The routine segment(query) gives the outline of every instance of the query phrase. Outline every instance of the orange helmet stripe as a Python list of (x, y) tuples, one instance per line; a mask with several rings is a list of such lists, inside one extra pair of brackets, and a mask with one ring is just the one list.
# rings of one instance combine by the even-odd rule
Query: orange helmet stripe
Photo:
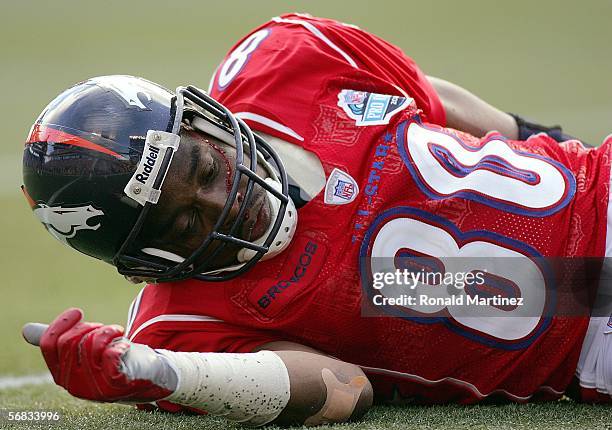
[(36, 206), (36, 203), (29, 194), (25, 186), (26, 185), (21, 185), (21, 188), (24, 195), (28, 203), (32, 209)]
[(77, 136), (39, 124), (36, 124), (33, 128), (26, 142), (26, 145), (38, 142), (43, 142), (52, 141), (50, 142), (65, 144), (84, 148), (107, 154), (122, 159), (125, 157), (109, 149)]

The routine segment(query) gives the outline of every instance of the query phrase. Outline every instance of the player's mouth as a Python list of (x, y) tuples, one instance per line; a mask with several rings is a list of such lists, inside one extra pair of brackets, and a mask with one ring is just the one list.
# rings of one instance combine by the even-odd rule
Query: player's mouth
[(247, 211), (243, 228), (242, 235), (245, 240), (252, 241), (259, 239), (266, 233), (271, 220), (271, 210), (266, 191), (258, 187), (257, 192), (253, 197), (253, 202)]

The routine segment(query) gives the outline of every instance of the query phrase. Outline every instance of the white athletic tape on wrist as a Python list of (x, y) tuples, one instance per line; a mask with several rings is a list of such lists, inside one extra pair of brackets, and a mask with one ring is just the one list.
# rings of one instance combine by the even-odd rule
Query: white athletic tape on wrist
[(262, 351), (255, 353), (236, 354), (230, 353), (192, 353), (155, 350), (164, 356), (178, 374), (178, 386), (175, 392), (163, 400), (204, 410), (210, 414), (253, 426), (265, 425), (278, 417), (290, 399), (290, 386), (287, 368), (279, 356), (270, 351)]
[(175, 370), (164, 356), (158, 353), (147, 345), (130, 342), (125, 337), (119, 340), (130, 343), (130, 347), (126, 353), (121, 357), (121, 370), (130, 381), (135, 380), (147, 380), (152, 382), (156, 385), (171, 391), (176, 389), (178, 382), (178, 376)]

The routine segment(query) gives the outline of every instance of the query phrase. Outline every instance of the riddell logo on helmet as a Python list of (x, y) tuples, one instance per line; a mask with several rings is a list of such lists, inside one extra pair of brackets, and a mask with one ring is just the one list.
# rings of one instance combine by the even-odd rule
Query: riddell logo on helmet
[(149, 152), (144, 159), (144, 163), (141, 163), (142, 168), (142, 172), (140, 172), (135, 175), (135, 179), (140, 183), (145, 184), (149, 179), (150, 175), (153, 171), (159, 154), (160, 148), (152, 146), (147, 146)]

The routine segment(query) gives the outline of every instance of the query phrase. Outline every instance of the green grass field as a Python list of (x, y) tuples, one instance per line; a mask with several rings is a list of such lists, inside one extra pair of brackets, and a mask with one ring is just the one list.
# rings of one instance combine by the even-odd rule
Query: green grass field
[[(504, 110), (518, 112), (546, 123), (561, 123), (567, 131), (597, 145), (612, 129), (612, 26), (612, 2), (605, 0), (578, 2), (554, 0), (498, 2), (445, 0), (430, 2), (392, 1), (303, 1), (299, 2), (261, 1), (206, 2), (189, 0), (174, 3), (157, 0), (121, 2), (7, 0), (0, 2), (0, 123), (3, 139), (0, 149), (0, 267), (3, 279), (0, 283), (0, 377), (35, 374), (45, 370), (39, 351), (21, 341), (20, 328), (27, 321), (48, 321), (67, 306), (82, 306), (88, 319), (123, 323), (130, 302), (139, 290), (126, 282), (110, 267), (75, 254), (48, 236), (32, 215), (20, 192), (20, 154), (30, 125), (48, 101), (69, 85), (91, 76), (116, 73), (139, 75), (172, 88), (190, 82), (206, 88), (212, 70), (234, 42), (255, 26), (282, 12), (299, 11), (336, 18), (363, 27), (401, 46), (429, 74), (457, 82)], [(602, 428), (608, 426), (609, 409), (560, 402), (554, 404), (493, 407), (374, 408), (363, 422), (337, 428)], [(232, 426), (211, 418), (142, 414), (121, 406), (108, 406), (73, 400), (52, 385), (0, 390), (0, 408), (57, 409), (67, 414), (63, 424), (54, 428), (86, 429), (101, 428), (219, 428)]]
[[(428, 407), (410, 406), (402, 407), (382, 406), (371, 409), (362, 422), (317, 427), (321, 429), (366, 429), (371, 430), (378, 429), (393, 430), (442, 428), (447, 429), (531, 429), (536, 430), (565, 428), (578, 429), (603, 429), (612, 427), (610, 420), (610, 409), (596, 406), (578, 405), (570, 401), (560, 401), (553, 404), (539, 404), (495, 406), (442, 406)], [(229, 423), (220, 418), (188, 415), (177, 415), (136, 411), (128, 406), (98, 404), (75, 399), (56, 387), (50, 385), (7, 391), (0, 399), (0, 408), (12, 409), (23, 408), (24, 403), (31, 409), (60, 411), (63, 419), (48, 428), (72, 430), (115, 429), (200, 429), (204, 430), (221, 428), (232, 429), (245, 428), (238, 425)], [(23, 428), (23, 424), (10, 424), (0, 421), (0, 428)], [(274, 429), (279, 427), (268, 427)]]

